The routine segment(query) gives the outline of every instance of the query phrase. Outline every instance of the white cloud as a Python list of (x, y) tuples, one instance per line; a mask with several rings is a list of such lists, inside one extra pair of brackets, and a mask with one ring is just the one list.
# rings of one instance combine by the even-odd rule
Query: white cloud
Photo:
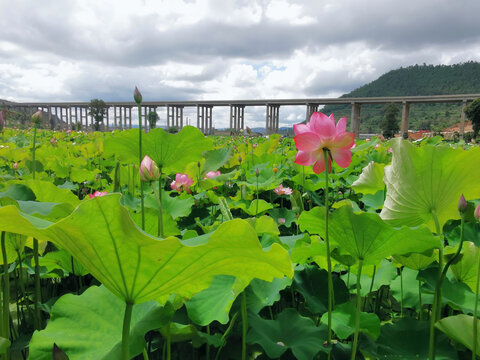
[[(394, 0), (359, 1), (355, 0), (180, 0), (176, 1), (164, 0), (74, 0), (66, 2), (17, 0), (0, 2), (3, 29), (0, 33), (0, 98), (16, 101), (88, 101), (93, 98), (124, 101), (131, 100), (134, 86), (138, 85), (147, 100), (288, 98), (337, 97), (375, 79), (389, 70), (418, 63), (449, 64), (480, 59), (480, 24), (475, 17), (480, 11), (480, 1), (466, 0), (461, 7), (447, 0), (411, 0), (401, 3)], [(280, 124), (291, 124), (302, 120), (306, 109), (281, 107)], [(265, 108), (258, 107), (246, 109), (246, 122), (253, 126), (265, 124)], [(214, 109), (214, 120), (217, 127), (228, 126), (228, 109)], [(185, 111), (196, 122), (193, 108)]]

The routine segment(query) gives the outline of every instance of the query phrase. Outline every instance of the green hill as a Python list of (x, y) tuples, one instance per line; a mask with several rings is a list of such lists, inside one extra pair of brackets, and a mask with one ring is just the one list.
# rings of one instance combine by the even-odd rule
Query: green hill
[[(381, 76), (376, 80), (342, 96), (342, 98), (357, 97), (407, 96), (480, 93), (480, 63), (474, 62), (452, 65), (416, 65), (391, 71)], [(414, 130), (427, 129), (438, 130), (460, 121), (461, 111), (461, 104), (416, 104), (410, 106), (410, 129)], [(362, 105), (361, 114), (361, 132), (368, 133), (380, 133), (379, 123), (384, 116), (385, 105)], [(328, 105), (321, 111), (327, 114), (334, 113), (336, 119), (342, 116), (347, 116), (349, 121), (351, 116), (351, 107), (343, 105)]]

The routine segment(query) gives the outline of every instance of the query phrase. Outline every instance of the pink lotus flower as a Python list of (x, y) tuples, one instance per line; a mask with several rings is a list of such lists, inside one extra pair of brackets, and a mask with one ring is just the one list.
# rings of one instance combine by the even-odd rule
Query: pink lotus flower
[(218, 176), (222, 174), (221, 173), (220, 171), (210, 171), (205, 174), (206, 179), (207, 178), (213, 178)]
[(96, 197), (101, 197), (107, 195), (107, 192), (105, 191), (101, 192), (99, 191), (95, 191), (94, 194), (88, 194), (89, 198), (92, 199)]
[(292, 189), (288, 187), (283, 187), (283, 184), (282, 184), (273, 190), (278, 195), (291, 195), (292, 193)]
[(286, 219), (284, 218), (278, 218), (277, 220), (280, 225), (282, 225), (286, 223)]
[(394, 150), (390, 147), (391, 148), (388, 148), (387, 152), (390, 153), (394, 152), (392, 151)]
[(160, 172), (157, 165), (156, 164), (148, 155), (146, 155), (141, 162), (139, 172), (141, 181), (153, 181), (159, 179), (160, 175)]
[(189, 188), (193, 183), (193, 179), (189, 178), (188, 174), (183, 174), (177, 173), (175, 179), (171, 184), (171, 188), (176, 191), (181, 192), (184, 190), (190, 193), (190, 189)]
[(324, 148), (329, 152), (328, 166), (328, 171), (331, 172), (331, 165), (332, 157), (338, 165), (344, 168), (348, 167), (351, 162), (352, 153), (350, 149), (354, 144), (354, 134), (346, 131), (347, 120), (346, 117), (341, 118), (336, 125), (333, 114), (328, 117), (324, 114), (319, 112), (314, 112), (307, 124), (298, 124), (294, 125), (294, 131), (296, 136), (294, 138), (298, 152), (295, 159), (295, 163), (305, 166), (309, 166), (313, 164), (313, 170), (317, 175), (325, 170)]

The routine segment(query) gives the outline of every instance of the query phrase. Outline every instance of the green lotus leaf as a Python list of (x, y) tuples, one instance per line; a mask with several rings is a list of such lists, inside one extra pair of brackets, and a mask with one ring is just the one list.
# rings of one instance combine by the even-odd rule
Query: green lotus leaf
[[(174, 197), (169, 196), (169, 193), (162, 191), (162, 210), (167, 213), (170, 214), (173, 219), (176, 220), (180, 217), (188, 216), (191, 212), (194, 204), (194, 199), (192, 196), (187, 194)], [(145, 206), (153, 209), (158, 210), (158, 203), (154, 195), (150, 195), (145, 198)]]
[[(64, 295), (53, 306), (48, 324), (44, 330), (35, 332), (29, 346), (31, 359), (46, 360), (52, 359), (52, 349), (54, 343), (68, 355), (71, 360), (87, 360), (118, 359), (122, 357), (121, 348), (123, 319), (125, 308), (125, 303), (114, 295), (104, 287), (92, 286), (79, 296), (71, 294)], [(146, 344), (144, 338), (147, 332), (164, 326), (170, 319), (173, 314), (172, 306), (161, 307), (155, 300), (133, 306), (132, 320), (130, 330), (130, 353), (132, 357), (142, 352)]]
[(211, 171), (215, 171), (217, 170), (230, 160), (233, 155), (233, 152), (231, 147), (226, 146), (221, 148), (208, 151), (204, 155), (205, 162), (202, 168), (203, 173)]
[[(385, 259), (382, 259), (375, 269), (375, 276), (373, 280), (373, 287), (372, 284), (372, 279), (374, 271), (373, 266), (364, 266), (362, 269), (362, 273), (360, 281), (361, 285), (360, 292), (361, 296), (367, 296), (370, 291), (370, 287), (372, 287), (372, 291), (377, 291), (383, 285), (389, 285), (397, 276), (397, 270), (395, 266), (393, 266), (391, 262)], [(342, 280), (349, 282), (349, 289), (353, 289), (356, 288), (356, 283), (357, 277), (356, 273), (359, 267), (357, 266), (351, 268), (349, 273), (341, 276)]]
[[(403, 281), (403, 290), (402, 287), (402, 277), (398, 276), (396, 279), (391, 282), (390, 287), (392, 294), (396, 300), (400, 303), (402, 299), (402, 289), (403, 291), (403, 306), (407, 308), (416, 308), (418, 311), (419, 301), (419, 282), (417, 279), (418, 271), (407, 268), (402, 269)], [(422, 291), (422, 304), (427, 304), (432, 303), (433, 299), (433, 295), (424, 293)]]
[(383, 181), (385, 164), (381, 164), (371, 161), (367, 166), (363, 168), (359, 178), (352, 184), (352, 188), (357, 192), (365, 194), (375, 194), (380, 190), (384, 190), (385, 185)]
[(428, 255), (417, 253), (413, 253), (406, 256), (398, 255), (393, 256), (393, 259), (398, 263), (408, 268), (415, 270), (419, 270), (424, 269), (438, 258), (433, 251)]
[(72, 214), (56, 223), (51, 223), (22, 213), (14, 206), (0, 207), (0, 230), (12, 231), (50, 241), (72, 254), (78, 262), (115, 294), (126, 302), (137, 303), (153, 300), (164, 303), (172, 293), (187, 298), (208, 287), (215, 275), (233, 275), (248, 284), (254, 277), (269, 281), (276, 277), (293, 276), (292, 266), (287, 252), (279, 244), (274, 244), (269, 251), (263, 251), (253, 228), (243, 220), (237, 219), (222, 224), (210, 237), (208, 243), (196, 246), (187, 246), (173, 236), (162, 240), (151, 236), (140, 230), (130, 217), (128, 209), (120, 205), (120, 194), (112, 194), (83, 202)]
[[(295, 272), (293, 285), (296, 291), (300, 292), (305, 299), (305, 306), (312, 314), (322, 314), (328, 311), (328, 292), (324, 290), (328, 287), (328, 278), (327, 271), (314, 266), (307, 265), (303, 270)], [(338, 305), (346, 302), (349, 298), (349, 292), (344, 282), (339, 278), (335, 276), (332, 280), (333, 280), (334, 293), (335, 299), (334, 303)]]
[(271, 282), (263, 281), (265, 280), (254, 279), (246, 289), (247, 307), (250, 312), (257, 313), (261, 311), (264, 307), (273, 305), (275, 302), (280, 300), (280, 291), (283, 290), (292, 283), (292, 279), (285, 277), (280, 279), (276, 278)]
[(300, 316), (295, 309), (286, 309), (273, 320), (265, 320), (255, 315), (249, 317), (249, 331), (247, 337), (247, 342), (251, 344), (260, 344), (270, 358), (276, 359), (281, 357), (289, 348), (297, 360), (312, 360), (319, 351), (327, 352), (329, 350), (323, 346), (323, 342), (327, 339), (327, 328), (323, 325), (317, 327), (312, 319)]
[(457, 280), (464, 283), (469, 286), (472, 291), (475, 291), (476, 284), (476, 280), (478, 265), (479, 260), (480, 262), (480, 249), (476, 247), (474, 243), (470, 242), (464, 242), (462, 249), (461, 256), (460, 260), (454, 264), (452, 264), (451, 269), (454, 275)]
[(0, 337), (0, 354), (5, 354), (6, 352), (9, 348), (11, 344), (9, 340), (3, 337)]
[(408, 142), (397, 139), (393, 144), (393, 158), (392, 165), (385, 168), (385, 175), (384, 180), (387, 186), (387, 195), (380, 217), (396, 226), (418, 226), (425, 223), (432, 231), (437, 232), (433, 213), (437, 215), (440, 230), (448, 219), (456, 219), (460, 217), (457, 207), (459, 198), (463, 194), (467, 200), (480, 198), (480, 188), (478, 184), (480, 173), (479, 159), (480, 155), (480, 148), (476, 147), (467, 151), (460, 148), (455, 149), (443, 146), (426, 146), (418, 147)]
[[(292, 223), (296, 221), (296, 216), (295, 211), (282, 207), (283, 208), (275, 208), (268, 211), (268, 213), (279, 225), (283, 225), (288, 228), (290, 228), (292, 224)], [(279, 219), (283, 219), (282, 220), (282, 224), (279, 223)], [(285, 222), (283, 222), (284, 219)]]
[(257, 218), (252, 218), (246, 219), (255, 230), (258, 235), (260, 235), (266, 233), (274, 234), (279, 235), (280, 233), (274, 219), (268, 216), (265, 215)]
[[(143, 135), (142, 142), (142, 155), (147, 155), (154, 160), (164, 173), (180, 172), (188, 163), (201, 160), (203, 152), (212, 149), (212, 140), (204, 136), (197, 128), (190, 126), (186, 126), (180, 130), (178, 134), (169, 134), (159, 127)], [(115, 155), (121, 160), (132, 163), (138, 163), (139, 153), (138, 139), (139, 137), (137, 128), (114, 134), (105, 140), (105, 156)]]
[(215, 320), (225, 325), (229, 320), (229, 312), (234, 300), (244, 289), (247, 284), (237, 280), (234, 276), (228, 275), (219, 275), (214, 277), (210, 287), (196, 294), (189, 300), (185, 304), (188, 312), (189, 318), (197, 324), (202, 325), (207, 325)]
[(100, 170), (97, 169), (89, 170), (85, 168), (79, 168), (73, 167), (71, 170), (70, 175), (70, 179), (75, 182), (80, 183), (87, 181), (88, 182), (94, 182), (96, 178), (96, 175), (100, 173)]
[(68, 273), (73, 273), (78, 276), (83, 276), (89, 274), (77, 261), (73, 260), (73, 270), (72, 267), (72, 256), (67, 252), (63, 250), (58, 250), (56, 251), (51, 251), (47, 253), (39, 259), (39, 265), (47, 268), (50, 272), (54, 270), (59, 269), (66, 271)]
[[(337, 336), (341, 339), (346, 339), (355, 332), (355, 323), (356, 309), (354, 304), (350, 302), (347, 302), (339, 305), (335, 305), (335, 308), (332, 313), (332, 328)], [(377, 339), (380, 333), (380, 320), (376, 314), (361, 312), (360, 315), (360, 327), (359, 331), (368, 335), (374, 339)], [(324, 313), (321, 319), (322, 323), (326, 324), (327, 322), (328, 313)]]
[[(343, 206), (331, 214), (329, 218), (329, 235), (332, 241), (340, 245), (341, 249), (358, 259), (362, 259), (365, 265), (377, 265), (384, 258), (393, 255), (400, 255), (417, 252), (422, 252), (440, 247), (440, 240), (432, 235), (430, 231), (424, 226), (416, 228), (410, 228), (404, 227), (397, 229), (384, 222), (377, 214), (369, 213), (354, 213), (350, 206)], [(318, 234), (323, 237), (325, 236), (325, 223), (324, 208), (315, 208), (310, 211), (304, 211), (299, 218), (299, 223), (302, 230), (306, 230), (310, 233)]]
[(52, 183), (48, 181), (38, 180), (24, 180), (22, 181), (14, 181), (13, 183), (26, 185), (32, 190), (35, 195), (35, 199), (17, 199), (20, 200), (35, 200), (39, 202), (64, 203), (69, 203), (72, 207), (76, 207), (81, 201), (70, 190), (66, 189), (62, 189), (56, 186)]
[[(429, 321), (419, 321), (409, 317), (401, 319), (393, 324), (386, 324), (381, 327), (380, 335), (374, 344), (373, 341), (366, 346), (360, 345), (360, 349), (364, 348), (375, 358), (384, 359), (421, 360), (428, 360), (429, 344)], [(457, 359), (457, 352), (449, 343), (448, 338), (442, 334), (437, 337), (436, 355), (435, 360), (448, 360)]]
[[(444, 333), (449, 337), (455, 341), (462, 344), (472, 351), (473, 351), (474, 338), (473, 333), (473, 321), (477, 321), (478, 326), (480, 329), (480, 320), (468, 315), (462, 314), (458, 314), (460, 315), (450, 316), (442, 319), (435, 324), (435, 327)], [(476, 342), (476, 356), (480, 355), (480, 337), (477, 337)]]

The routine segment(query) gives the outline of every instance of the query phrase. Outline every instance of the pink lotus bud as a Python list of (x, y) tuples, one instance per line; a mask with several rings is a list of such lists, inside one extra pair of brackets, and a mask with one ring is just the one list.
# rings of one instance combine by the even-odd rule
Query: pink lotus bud
[(50, 140), (50, 144), (53, 145), (55, 145), (57, 143), (56, 139), (52, 137)]
[(394, 152), (392, 151), (394, 150), (390, 147), (391, 148), (388, 148), (387, 152), (390, 153)]
[(39, 110), (33, 114), (31, 119), (32, 119), (33, 124), (38, 126), (41, 122), (42, 121), (42, 117), (43, 113), (42, 110)]
[(242, 162), (242, 158), (239, 154), (238, 160), (240, 164)]
[(252, 146), (254, 149), (257, 148), (258, 145), (257, 144), (253, 144)]
[(256, 177), (258, 177), (260, 172), (259, 171), (258, 167), (255, 172)]
[(460, 214), (464, 214), (466, 212), (468, 205), (463, 194), (462, 194), (458, 202), (458, 210)]
[(474, 212), (474, 215), (478, 222), (479, 221), (480, 223), (480, 203), (476, 208)]
[(89, 198), (92, 199), (96, 197), (101, 197), (107, 195), (107, 192), (105, 191), (101, 192), (99, 191), (95, 191), (94, 194), (88, 194)]
[(141, 162), (139, 172), (141, 181), (153, 181), (159, 179), (160, 175), (160, 172), (158, 167), (154, 161), (147, 155), (146, 155)]
[(284, 218), (278, 218), (278, 220), (277, 220), (280, 225), (282, 225), (286, 223), (286, 219)]
[(134, 99), (137, 104), (140, 105), (142, 101), (142, 96), (140, 92), (137, 87), (135, 87), (134, 94)]
[(17, 162), (15, 162), (12, 166), (13, 170), (18, 170), (18, 166), (19, 167)]

